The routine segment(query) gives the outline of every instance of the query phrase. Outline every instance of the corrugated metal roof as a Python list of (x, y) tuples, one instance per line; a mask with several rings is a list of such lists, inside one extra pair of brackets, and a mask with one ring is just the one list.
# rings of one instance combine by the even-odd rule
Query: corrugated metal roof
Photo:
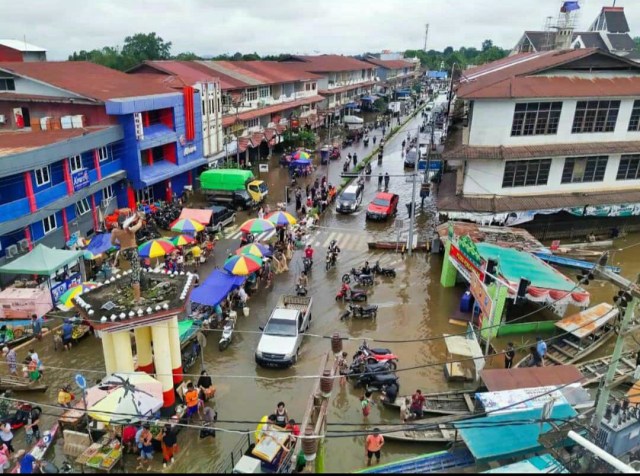
[(92, 127), (54, 130), (48, 131), (34, 131), (24, 130), (0, 132), (0, 157), (19, 153), (43, 147), (84, 135), (93, 133), (113, 126), (96, 126)]
[(192, 61), (185, 61), (166, 60), (162, 61), (146, 61), (141, 65), (132, 68), (129, 72), (136, 75), (141, 74), (139, 71), (144, 71), (143, 66), (152, 68), (163, 74), (176, 76), (189, 85), (211, 78), (219, 81), (221, 90), (237, 89), (245, 87), (249, 84), (245, 82), (224, 74), (209, 67), (206, 62)]
[(409, 68), (413, 69), (415, 64), (402, 60), (383, 60), (376, 58), (367, 57), (363, 60), (365, 61), (384, 68), (387, 69), (400, 69)]
[(636, 46), (634, 41), (627, 32), (623, 34), (608, 34), (607, 37), (612, 46), (614, 50), (619, 51), (633, 51)]
[(43, 48), (26, 42), (21, 40), (7, 39), (0, 39), (0, 45), (5, 46), (9, 48), (23, 52), (46, 52), (47, 50)]
[(576, 383), (580, 382), (584, 378), (575, 365), (557, 365), (555, 366), (523, 368), (499, 369), (483, 369), (480, 373), (482, 380), (489, 391), (498, 391), (546, 386), (561, 386), (567, 384)]
[(608, 48), (601, 36), (599, 32), (583, 32), (576, 34), (581, 38), (582, 42), (586, 48), (599, 48), (604, 50), (608, 50)]
[[(261, 108), (241, 113), (237, 115), (237, 119), (242, 120), (248, 120), (263, 116), (265, 115), (283, 111), (304, 105), (315, 103), (324, 100), (321, 96), (316, 95), (314, 96), (294, 101), (287, 102)], [(234, 114), (223, 117), (223, 127), (226, 127), (236, 122), (236, 115)]]
[(331, 72), (354, 71), (365, 69), (375, 69), (375, 66), (366, 62), (347, 56), (331, 54), (312, 56), (302, 55), (296, 55), (292, 57), (299, 61), (285, 61), (283, 62), (304, 70), (317, 73)]
[(603, 7), (602, 13), (604, 14), (606, 22), (607, 31), (613, 33), (628, 33), (630, 30), (624, 11), (624, 7)]
[(256, 84), (273, 84), (298, 81), (318, 80), (321, 76), (293, 67), (288, 63), (277, 62), (273, 61), (216, 61), (205, 63), (214, 67), (221, 67), (220, 71), (226, 71), (230, 74), (235, 73), (240, 74), (256, 82)]
[(609, 322), (618, 315), (618, 309), (607, 303), (602, 303), (562, 319), (554, 324), (562, 330), (570, 333), (579, 339), (589, 336)]
[(22, 77), (39, 81), (80, 96), (97, 100), (102, 102), (110, 99), (130, 97), (139, 97), (157, 94), (175, 93), (176, 92), (167, 86), (153, 82), (146, 81), (141, 78), (89, 62), (79, 61), (53, 62), (43, 61), (41, 62), (0, 62), (0, 70)]

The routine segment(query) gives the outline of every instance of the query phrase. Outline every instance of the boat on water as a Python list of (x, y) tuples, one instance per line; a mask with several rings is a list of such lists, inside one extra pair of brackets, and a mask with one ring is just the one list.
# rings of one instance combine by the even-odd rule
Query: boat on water
[[(605, 378), (612, 361), (612, 356), (607, 356), (581, 363), (577, 365), (578, 370), (584, 375), (583, 387), (599, 384)], [(635, 360), (635, 353), (629, 352), (623, 354), (618, 363), (616, 374), (612, 382), (611, 388), (621, 385), (632, 377), (636, 369)]]
[[(423, 411), (425, 414), (448, 415), (463, 415), (472, 414), (475, 410), (475, 394), (478, 390), (463, 391), (457, 391), (430, 393), (422, 394), (425, 398), (425, 402), (423, 406)], [(411, 396), (402, 396), (397, 398), (394, 402), (382, 402), (389, 407), (400, 408), (404, 399), (407, 398), (411, 399)]]
[[(42, 436), (28, 452), (30, 454), (34, 457), (35, 461), (41, 461), (44, 457), (46, 453), (52, 445), (56, 437), (59, 430), (59, 424), (55, 422), (50, 431), (44, 432)], [(14, 474), (20, 472), (20, 463), (18, 462), (10, 471), (10, 473)]]
[(426, 429), (420, 429), (420, 425), (415, 426), (405, 429), (400, 428), (394, 432), (392, 427), (388, 433), (386, 428), (384, 435), (385, 440), (391, 440), (407, 442), (424, 443), (451, 443), (460, 440), (455, 429), (450, 429), (446, 424), (438, 424), (437, 426), (425, 425)]
[[(572, 364), (588, 356), (604, 345), (609, 339), (615, 335), (615, 323), (619, 313), (618, 309), (607, 303), (602, 303), (562, 319), (554, 324), (562, 334), (549, 343), (545, 357), (548, 363), (554, 365), (563, 365)], [(515, 367), (528, 366), (532, 365), (531, 355), (528, 355), (517, 363)]]
[(48, 385), (37, 381), (32, 381), (28, 378), (16, 376), (0, 376), (0, 391), (5, 391), (10, 390), (14, 392), (44, 392), (48, 389)]

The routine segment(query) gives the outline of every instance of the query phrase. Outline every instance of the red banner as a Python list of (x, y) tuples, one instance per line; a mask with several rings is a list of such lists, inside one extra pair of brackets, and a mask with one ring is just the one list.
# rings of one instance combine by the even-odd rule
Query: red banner
[(463, 254), (457, 246), (451, 243), (450, 253), (450, 257), (455, 260), (471, 273), (475, 274), (479, 277), (480, 281), (484, 281), (484, 273)]

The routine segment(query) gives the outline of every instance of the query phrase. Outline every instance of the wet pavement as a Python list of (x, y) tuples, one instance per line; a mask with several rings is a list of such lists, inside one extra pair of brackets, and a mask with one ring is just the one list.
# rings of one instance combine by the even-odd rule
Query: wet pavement
[[(260, 289), (249, 301), (250, 316), (240, 316), (231, 345), (223, 353), (218, 350), (219, 331), (207, 332), (208, 344), (204, 352), (205, 367), (212, 376), (217, 389), (214, 405), (219, 414), (219, 427), (240, 433), (218, 432), (217, 439), (198, 440), (197, 430), (183, 430), (179, 436), (180, 450), (169, 472), (212, 472), (222, 462), (246, 431), (253, 432), (261, 417), (273, 412), (278, 401), (284, 401), (290, 416), (300, 422), (311, 390), (316, 381), (304, 377), (316, 375), (322, 358), (330, 349), (330, 341), (324, 338), (336, 332), (351, 339), (345, 343), (345, 350), (352, 356), (364, 337), (405, 342), (379, 343), (375, 346), (391, 348), (399, 357), (399, 369), (423, 366), (417, 369), (399, 372), (402, 395), (420, 388), (425, 392), (443, 391), (452, 388), (445, 381), (441, 364), (446, 358), (443, 340), (415, 341), (463, 331), (462, 327), (449, 324), (449, 317), (457, 310), (464, 288), (443, 289), (439, 284), (442, 256), (416, 253), (411, 257), (387, 251), (370, 252), (367, 247), (367, 241), (396, 239), (394, 221), (373, 224), (365, 221), (365, 208), (376, 192), (378, 180), (372, 179), (366, 183), (362, 210), (350, 215), (339, 215), (333, 210), (327, 211), (310, 240), (316, 250), (315, 265), (310, 277), (310, 294), (314, 299), (311, 335), (305, 338), (297, 365), (287, 370), (262, 369), (254, 363), (254, 352), (260, 336), (259, 326), (263, 325), (280, 295), (293, 292), (295, 279), (302, 268), (301, 251), (296, 251), (288, 273), (276, 276), (271, 290)], [(398, 413), (376, 404), (367, 420), (362, 416), (359, 401), (362, 391), (349, 385), (340, 389), (336, 382), (328, 414), (330, 436), (327, 441), (326, 472), (350, 471), (364, 467), (364, 437), (344, 435), (340, 433), (369, 429), (379, 424), (399, 422)], [(70, 352), (54, 352), (51, 337), (35, 346), (45, 366), (70, 368), (67, 370), (48, 370), (45, 379), (52, 384), (46, 394), (24, 395), (40, 402), (55, 402), (59, 383), (72, 383), (74, 374), (82, 372), (89, 382), (102, 377), (104, 370), (99, 341), (90, 336)], [(378, 319), (340, 321), (339, 316), (345, 305), (333, 301), (342, 275), (366, 260), (397, 269), (397, 278), (378, 278), (370, 291), (369, 303), (379, 305)], [(407, 130), (414, 134), (422, 121), (419, 113), (404, 130), (386, 143), (383, 163), (372, 162), (374, 178), (380, 171), (395, 175), (405, 174), (400, 149)], [(383, 463), (444, 448), (431, 445), (411, 445), (389, 442), (383, 448)], [(284, 197), (284, 186), (289, 182), (286, 169), (279, 168), (275, 157), (267, 179), (270, 191), (269, 201), (273, 206)], [(216, 248), (216, 258), (199, 271), (203, 278), (238, 246), (237, 231), (229, 228)], [(389, 190), (400, 195), (399, 216), (408, 227), (406, 203), (410, 200), (411, 184), (400, 177), (392, 177)], [(631, 249), (615, 254), (611, 264), (622, 265), (624, 275), (631, 276), (640, 265), (640, 256)], [(323, 265), (327, 244), (335, 238), (342, 250), (337, 267), (326, 272)], [(434, 224), (429, 200), (417, 216), (417, 229), (424, 237)], [(603, 300), (609, 302), (614, 294), (610, 286), (594, 283), (589, 287), (594, 305)], [(342, 160), (318, 168), (318, 175), (327, 174), (330, 182), (341, 183)], [(634, 236), (616, 241), (617, 249), (640, 241), (640, 237)], [(342, 152), (357, 151), (359, 157), (364, 158), (368, 151), (360, 145)], [(516, 346), (532, 341), (536, 336), (517, 336)], [(24, 434), (21, 429), (16, 435), (17, 446), (23, 447)], [(153, 466), (158, 472), (162, 467), (161, 456), (157, 454)], [(134, 469), (135, 461), (128, 455), (127, 468)], [(236, 223), (241, 224), (247, 216), (241, 213)], [(24, 348), (17, 354), (21, 360), (27, 353)], [(197, 374), (201, 370), (197, 364), (190, 372)], [(498, 339), (496, 346), (501, 349), (506, 343)], [(56, 453), (61, 454), (61, 445), (56, 445)], [(54, 417), (47, 416), (44, 421), (50, 423)], [(57, 413), (49, 408), (45, 413)]]

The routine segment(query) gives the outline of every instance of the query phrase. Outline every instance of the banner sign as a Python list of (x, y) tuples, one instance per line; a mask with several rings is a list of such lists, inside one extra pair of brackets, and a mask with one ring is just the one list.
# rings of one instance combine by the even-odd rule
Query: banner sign
[(78, 192), (77, 191), (90, 185), (89, 174), (88, 169), (83, 169), (72, 173), (72, 180), (74, 191)]
[(493, 303), (484, 284), (483, 284), (475, 273), (472, 273), (471, 276), (470, 286), (470, 290), (475, 299), (477, 304), (481, 310), (483, 315), (488, 317), (491, 316), (492, 309)]
[(466, 277), (468, 281), (471, 281), (470, 274), (476, 274), (480, 280), (484, 280), (484, 274), (482, 270), (477, 266), (466, 256), (462, 252), (452, 241), (451, 243), (450, 254), (450, 258), (454, 264), (460, 264), (460, 269), (457, 265), (456, 268), (459, 270), (464, 269), (465, 271), (461, 273)]

